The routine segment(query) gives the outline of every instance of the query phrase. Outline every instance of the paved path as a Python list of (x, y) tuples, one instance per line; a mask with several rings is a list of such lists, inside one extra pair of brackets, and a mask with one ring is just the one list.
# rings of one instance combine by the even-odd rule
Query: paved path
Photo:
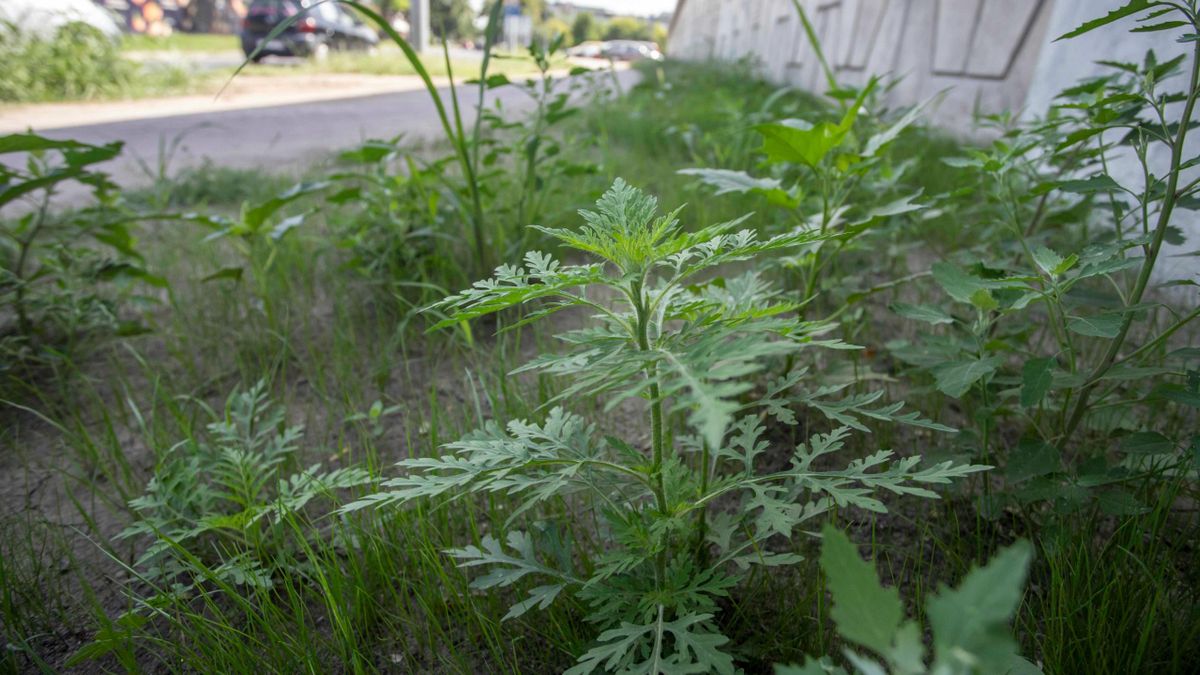
[[(0, 114), (0, 134), (30, 127), (48, 137), (74, 139), (91, 143), (126, 141), (125, 151), (120, 157), (102, 167), (127, 188), (151, 182), (138, 160), (154, 166), (163, 147), (182, 137), (182, 143), (171, 162), (171, 171), (209, 161), (221, 166), (282, 171), (301, 168), (364, 140), (390, 138), (402, 133), (413, 142), (440, 138), (441, 129), (433, 102), (415, 78), (370, 78), (373, 89), (340, 90), (319, 78), (303, 91), (278, 90), (256, 98), (252, 90), (239, 100), (214, 102), (211, 97), (204, 97), (109, 104), (66, 106), (79, 118), (100, 123), (64, 125), (56, 106), (30, 108), (22, 120), (19, 109), (10, 109)], [(529, 97), (515, 87), (505, 87), (488, 93), (487, 106), (498, 100), (507, 109), (516, 110), (530, 105)], [(477, 89), (472, 86), (459, 86), (465, 124), (473, 120)], [(638, 72), (627, 70), (616, 73), (623, 89), (633, 85)], [(600, 83), (611, 83), (611, 76), (591, 75)], [(302, 95), (312, 100), (297, 102), (289, 99)], [(62, 201), (71, 201), (71, 192), (65, 192)], [(440, 90), (449, 105), (446, 87)], [(14, 161), (18, 157), (8, 156), (0, 161)], [(118, 118), (102, 121), (105, 115)]]

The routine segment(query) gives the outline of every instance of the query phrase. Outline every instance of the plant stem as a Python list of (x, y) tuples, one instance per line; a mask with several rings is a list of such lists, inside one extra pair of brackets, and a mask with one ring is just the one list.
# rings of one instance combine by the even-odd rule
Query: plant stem
[(21, 334), (26, 337), (31, 337), (33, 330), (32, 322), (29, 317), (25, 301), (26, 289), (26, 282), (24, 278), (24, 269), (35, 241), (46, 223), (48, 210), (52, 194), (51, 190), (45, 190), (34, 224), (30, 229), (28, 236), (19, 242), (20, 252), (13, 270), (13, 276), (16, 281), (14, 303), (18, 318), (18, 324)]
[[(470, 195), (472, 203), (471, 217), (477, 264), (481, 273), (486, 272), (489, 266), (483, 231), (483, 214), (477, 176), (471, 153), (467, 146), (468, 142), (462, 119), (460, 107), (448, 50), (448, 43), (443, 39), (443, 49), (445, 65), (447, 71), (453, 115), (455, 125), (453, 139), (463, 171), (467, 189)], [(477, 145), (479, 141), (478, 137), (474, 137), (471, 142)], [(481, 109), (476, 115), (482, 115)], [(486, 86), (481, 82), (480, 87)]]
[(536, 211), (530, 211), (528, 207), (529, 202), (536, 197), (537, 175), (537, 158), (543, 132), (543, 126), (545, 117), (546, 103), (550, 87), (546, 70), (542, 70), (542, 87), (537, 99), (537, 110), (531, 136), (525, 145), (526, 161), (524, 180), (518, 208), (518, 226), (523, 227), (528, 225), (530, 220), (536, 217)]
[[(1146, 256), (1127, 306), (1134, 306), (1139, 304), (1147, 287), (1178, 197), (1177, 190), (1186, 137), (1200, 87), (1200, 43), (1193, 50), (1188, 95), (1172, 150), (1171, 164), (1163, 202), (1156, 225), (1153, 239), (1146, 252)], [(1101, 378), (1114, 364), (1126, 338), (1133, 320), (1133, 312), (1126, 312), (1123, 316), (1119, 332), (1112, 340), (1102, 360), (1092, 372), (1080, 392), (1058, 445), (1060, 449), (1064, 449), (1087, 411), (1089, 398)], [(1144, 199), (1149, 199), (1151, 185), (1145, 185)]]
[[(663, 423), (663, 404), (658, 383), (657, 363), (652, 362), (646, 368), (646, 375), (650, 382), (649, 390), (651, 422), (652, 464), (651, 473), (652, 487), (660, 514), (665, 516), (668, 511), (663, 473), (665, 446)], [(643, 280), (634, 283), (631, 289), (631, 296), (634, 300), (637, 317), (637, 338), (639, 349), (645, 352), (650, 352), (649, 337), (649, 324), (650, 312), (643, 294)], [(666, 558), (666, 547), (658, 553), (656, 560), (656, 576), (660, 582), (665, 578)]]
[[(707, 532), (707, 508), (699, 508), (696, 548), (696, 555), (702, 564), (707, 563), (707, 550), (704, 545)], [(711, 452), (708, 444), (704, 442), (701, 461), (701, 486), (700, 495), (707, 494), (710, 477), (710, 456)]]

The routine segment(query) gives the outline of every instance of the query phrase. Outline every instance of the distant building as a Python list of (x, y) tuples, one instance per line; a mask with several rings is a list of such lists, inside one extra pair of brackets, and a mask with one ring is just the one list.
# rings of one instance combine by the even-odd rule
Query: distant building
[[(1113, 72), (1098, 60), (1141, 62), (1148, 50), (1154, 50), (1160, 63), (1188, 52), (1191, 43), (1177, 43), (1177, 34), (1161, 32), (1130, 33), (1129, 21), (1119, 21), (1074, 39), (1055, 42), (1056, 38), (1125, 4), (1127, 0), (800, 0), (839, 83), (860, 85), (873, 75), (893, 75), (899, 80), (886, 94), (886, 103), (893, 106), (912, 105), (946, 91), (945, 99), (931, 114), (934, 121), (963, 135), (974, 134), (973, 113), (1020, 112), (1043, 115), (1060, 91), (1083, 79)], [(678, 0), (668, 40), (668, 53), (675, 59), (732, 61), (744, 58), (759, 62), (764, 78), (821, 93), (828, 86), (792, 0)], [(1190, 239), (1190, 246), (1165, 248), (1163, 267), (1200, 281), (1200, 268), (1191, 257), (1168, 257), (1192, 250), (1200, 236), (1200, 219), (1194, 211), (1179, 217)], [(1137, 186), (1142, 182), (1140, 165), (1129, 156), (1110, 165), (1108, 172), (1122, 184)], [(1155, 145), (1150, 156), (1152, 166), (1161, 171), (1169, 158), (1165, 147)], [(1199, 137), (1186, 154), (1192, 157), (1200, 147)], [(1189, 180), (1200, 175), (1194, 167), (1188, 174)]]
[(617, 15), (608, 10), (572, 2), (549, 2), (546, 6), (547, 13), (551, 16), (557, 17), (569, 23), (575, 19), (579, 14), (584, 13), (591, 14), (598, 18), (605, 19), (612, 18)]

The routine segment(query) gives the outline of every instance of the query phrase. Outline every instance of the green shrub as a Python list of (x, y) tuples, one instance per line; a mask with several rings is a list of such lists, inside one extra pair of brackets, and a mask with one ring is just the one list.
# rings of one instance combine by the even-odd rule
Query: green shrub
[(110, 98), (177, 88), (188, 81), (186, 73), (178, 68), (167, 67), (145, 68), (123, 58), (118, 44), (95, 28), (81, 23), (66, 24), (49, 38), (20, 31), (15, 25), (0, 22), (0, 74), (0, 102), (29, 102)]
[[(134, 281), (162, 287), (167, 282), (147, 272), (129, 227), (133, 217), (121, 207), (118, 192), (108, 176), (94, 167), (119, 155), (122, 143), (97, 146), (71, 141), (52, 140), (27, 133), (0, 137), (0, 154), (20, 154), (27, 159), (23, 169), (0, 163), (0, 208), (23, 209), (24, 213), (0, 221), (0, 373), (70, 354), (81, 341), (143, 330), (136, 317), (122, 316), (123, 301), (130, 299)], [(96, 204), (78, 211), (57, 211), (50, 205), (57, 189), (72, 181), (90, 188)]]

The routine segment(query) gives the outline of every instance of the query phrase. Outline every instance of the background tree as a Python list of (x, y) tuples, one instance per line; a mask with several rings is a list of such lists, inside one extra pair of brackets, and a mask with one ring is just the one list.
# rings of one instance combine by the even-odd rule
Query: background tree
[(666, 25), (657, 22), (652, 24), (651, 29), (651, 39), (662, 48), (665, 48), (668, 36), (668, 30)]
[(390, 23), (396, 15), (407, 12), (410, 8), (410, 0), (378, 0), (378, 5), (381, 15)]
[(593, 15), (589, 12), (581, 12), (577, 14), (571, 27), (571, 36), (573, 44), (579, 44), (586, 41), (598, 39), (600, 35), (599, 27)]
[(650, 40), (652, 36), (649, 22), (630, 17), (616, 17), (609, 21), (604, 32), (604, 40), (613, 40), (626, 39), (633, 40)]
[(474, 22), (476, 15), (470, 4), (469, 0), (430, 0), (430, 28), (438, 38), (444, 38), (448, 40), (459, 40), (472, 37), (476, 34)]
[(571, 42), (571, 27), (564, 21), (557, 17), (550, 17), (538, 25), (536, 31), (537, 38), (544, 43), (547, 43), (560, 35), (565, 36), (567, 42)]
[(546, 17), (546, 13), (545, 0), (522, 0), (522, 10), (525, 15), (531, 17), (535, 24), (542, 22)]

